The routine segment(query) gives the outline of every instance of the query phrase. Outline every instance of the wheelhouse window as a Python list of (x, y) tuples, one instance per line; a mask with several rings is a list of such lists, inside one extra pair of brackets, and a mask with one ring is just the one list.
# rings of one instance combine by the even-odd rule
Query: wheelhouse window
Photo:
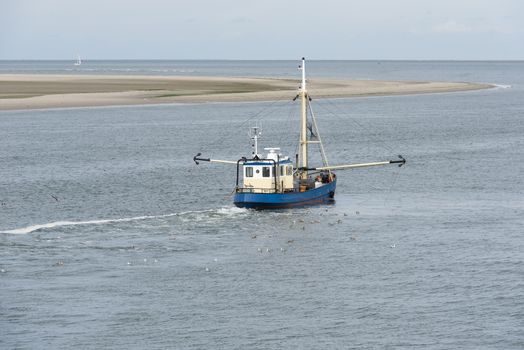
[(253, 177), (253, 167), (245, 167), (245, 176), (248, 177)]
[(285, 166), (280, 166), (280, 171), (279, 175), (281, 176), (285, 175)]
[(270, 167), (263, 167), (262, 170), (262, 176), (265, 177), (270, 177)]
[(288, 177), (290, 175), (292, 175), (293, 169), (294, 168), (290, 165), (288, 166), (287, 167), (287, 173)]

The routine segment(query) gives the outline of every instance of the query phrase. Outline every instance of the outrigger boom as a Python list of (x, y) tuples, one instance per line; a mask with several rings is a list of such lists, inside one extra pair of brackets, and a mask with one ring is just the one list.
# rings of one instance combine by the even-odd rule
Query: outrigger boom
[(375, 162), (363, 163), (359, 163), (343, 165), (327, 166), (323, 167), (305, 168), (307, 169), (301, 168), (300, 170), (309, 170), (313, 171), (318, 170), (318, 171), (333, 170), (339, 170), (355, 168), (359, 168), (376, 166), (392, 164), (399, 164), (399, 168), (407, 162), (401, 155), (399, 155), (400, 160), (394, 160)]
[(204, 161), (214, 163), (235, 164), (237, 164), (237, 161), (221, 160), (206, 158), (199, 158), (201, 155), (201, 153), (198, 153), (193, 159), (196, 164), (198, 165), (199, 163), (199, 161)]
[[(394, 160), (375, 162), (363, 163), (359, 163), (343, 165), (328, 166), (322, 167), (299, 168), (298, 170), (316, 171), (337, 170), (368, 167), (385, 165), (392, 164), (399, 164), (399, 168), (407, 162), (401, 155), (399, 155), (400, 160)], [(198, 158), (202, 155), (199, 152), (193, 159), (198, 166), (199, 161), (204, 161), (214, 163), (233, 164), (237, 164), (239, 161), (220, 160), (207, 158)]]

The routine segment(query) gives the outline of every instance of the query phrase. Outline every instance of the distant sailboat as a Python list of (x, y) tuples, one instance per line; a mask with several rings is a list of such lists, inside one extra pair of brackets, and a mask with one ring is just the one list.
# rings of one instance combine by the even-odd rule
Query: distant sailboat
[(81, 57), (79, 56), (78, 55), (76, 62), (73, 64), (76, 66), (80, 66), (82, 63)]

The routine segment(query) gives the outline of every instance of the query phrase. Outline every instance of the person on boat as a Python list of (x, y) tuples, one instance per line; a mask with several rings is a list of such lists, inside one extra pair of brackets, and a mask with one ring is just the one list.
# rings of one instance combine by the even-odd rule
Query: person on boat
[(323, 184), (322, 179), (320, 175), (318, 175), (315, 180), (315, 188), (321, 187)]

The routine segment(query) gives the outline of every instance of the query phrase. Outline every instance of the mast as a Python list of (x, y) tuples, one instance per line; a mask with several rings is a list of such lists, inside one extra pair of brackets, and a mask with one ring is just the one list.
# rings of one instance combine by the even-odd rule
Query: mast
[(301, 102), (301, 108), (300, 131), (300, 163), (299, 167), (304, 169), (301, 175), (301, 179), (307, 179), (308, 157), (307, 127), (307, 97), (306, 82), (305, 63), (305, 59), (303, 56), (302, 60), (302, 64), (300, 68), (302, 71), (302, 81), (300, 90)]

